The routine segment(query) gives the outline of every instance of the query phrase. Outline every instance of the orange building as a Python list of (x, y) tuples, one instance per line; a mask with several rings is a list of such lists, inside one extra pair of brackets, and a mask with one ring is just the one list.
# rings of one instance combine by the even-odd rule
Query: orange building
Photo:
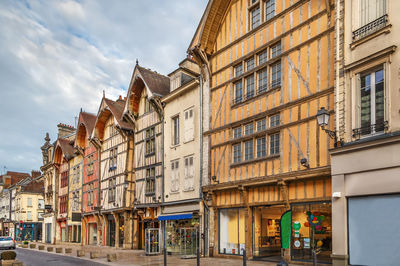
[[(304, 261), (311, 260), (311, 247), (317, 243), (321, 248), (317, 261), (331, 262), (331, 171), (328, 151), (333, 145), (331, 138), (319, 128), (315, 116), (320, 108), (334, 110), (334, 8), (331, 0), (210, 0), (188, 50), (202, 68), (202, 112), (204, 133), (202, 144), (203, 151), (202, 169), (204, 186), (203, 190), (207, 204), (210, 208), (209, 229), (209, 246), (214, 256), (227, 256), (242, 255), (245, 248), (248, 257), (266, 260), (279, 260), (281, 255), (280, 222), (281, 215), (290, 208), (293, 212), (292, 221), (300, 223), (300, 229), (292, 232), (291, 247), (284, 252), (287, 259)], [(307, 222), (309, 215), (323, 215), (324, 219), (314, 235)], [(328, 128), (333, 129), (333, 115)]]

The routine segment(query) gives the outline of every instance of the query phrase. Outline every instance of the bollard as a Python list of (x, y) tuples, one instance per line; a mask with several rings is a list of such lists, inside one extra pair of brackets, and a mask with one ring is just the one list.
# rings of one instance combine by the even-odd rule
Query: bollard
[(72, 253), (72, 248), (65, 248), (65, 253)]
[(197, 247), (197, 266), (200, 266), (200, 252), (198, 244)]
[(44, 250), (45, 246), (43, 245), (39, 245), (38, 248), (40, 250)]
[(56, 253), (62, 253), (63, 248), (61, 247), (57, 247), (56, 249)]
[(246, 266), (247, 265), (246, 250), (245, 248), (241, 250), (243, 250), (243, 266)]
[(164, 264), (162, 265), (167, 266), (167, 251), (164, 245)]

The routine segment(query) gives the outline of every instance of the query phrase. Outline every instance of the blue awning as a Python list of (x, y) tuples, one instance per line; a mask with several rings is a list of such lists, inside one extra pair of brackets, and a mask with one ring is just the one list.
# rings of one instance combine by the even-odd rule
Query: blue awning
[(189, 214), (184, 214), (168, 215), (158, 216), (158, 220), (160, 221), (171, 220), (190, 219), (194, 216), (193, 215), (192, 213), (187, 213)]

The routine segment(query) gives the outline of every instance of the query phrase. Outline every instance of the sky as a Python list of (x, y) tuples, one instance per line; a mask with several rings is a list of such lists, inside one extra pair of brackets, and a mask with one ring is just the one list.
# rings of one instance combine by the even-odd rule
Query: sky
[(0, 175), (6, 171), (17, 171), (28, 172), (39, 169), (42, 164), (42, 157), (40, 148), (44, 143), (45, 133), (49, 132), (52, 143), (57, 137), (57, 124), (62, 123), (74, 125), (81, 108), (88, 112), (97, 113), (104, 90), (107, 97), (115, 100), (120, 95), (125, 96), (137, 58), (140, 65), (166, 75), (178, 67), (178, 63), (184, 59), (188, 47), (207, 4), (207, 0), (80, 0), (76, 1), (36, 0), (0, 0)]

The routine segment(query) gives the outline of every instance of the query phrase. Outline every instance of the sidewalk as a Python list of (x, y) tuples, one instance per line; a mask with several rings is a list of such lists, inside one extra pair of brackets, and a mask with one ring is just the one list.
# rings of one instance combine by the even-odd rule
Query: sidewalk
[[(57, 244), (53, 245), (49, 244), (44, 244), (36, 242), (36, 249), (29, 249), (41, 252), (48, 252), (46, 247), (55, 247), (52, 253), (56, 254), (55, 249), (60, 247), (64, 248), (62, 253), (58, 255), (76, 257), (76, 250), (85, 250), (85, 256), (79, 258), (86, 260), (114, 266), (121, 265), (144, 266), (163, 266), (163, 255), (151, 256), (146, 256), (143, 250), (125, 250), (113, 247), (95, 246), (81, 246), (80, 244), (68, 243)], [(206, 257), (200, 259), (200, 265), (205, 266), (243, 266), (243, 260), (239, 259), (212, 258)], [(182, 259), (178, 256), (167, 256), (167, 265), (192, 266), (196, 266), (196, 259)], [(277, 265), (276, 262), (247, 261), (247, 266), (256, 266), (260, 265), (267, 266)], [(107, 255), (112, 253), (117, 254), (117, 261), (113, 262), (107, 262)], [(99, 252), (99, 257), (95, 259), (90, 259), (90, 252)], [(65, 254), (65, 248), (72, 248), (72, 254)], [(45, 251), (38, 250), (39, 245), (45, 245)]]

